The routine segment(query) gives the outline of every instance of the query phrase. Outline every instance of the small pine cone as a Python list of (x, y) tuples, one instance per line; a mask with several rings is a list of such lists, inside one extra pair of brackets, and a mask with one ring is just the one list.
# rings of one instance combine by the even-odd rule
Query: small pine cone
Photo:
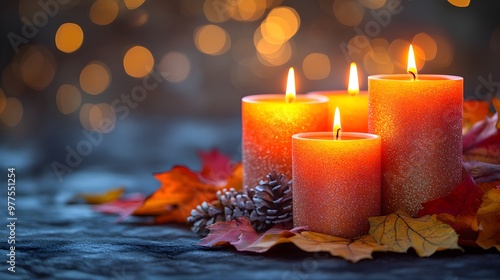
[(223, 208), (225, 220), (228, 221), (242, 217), (249, 217), (251, 212), (254, 210), (254, 205), (252, 201), (246, 193), (237, 192), (232, 187), (229, 191), (225, 189), (221, 190), (216, 193), (217, 197)]
[(292, 195), (292, 180), (288, 181), (285, 175), (283, 174), (278, 175), (276, 171), (274, 171), (266, 176), (267, 181), (261, 180), (257, 186), (249, 191), (252, 195), (252, 200), (255, 206), (255, 210), (251, 212), (250, 219), (257, 231), (264, 231), (277, 224), (288, 224), (292, 222), (293, 218)]
[(224, 221), (224, 213), (223, 206), (217, 201), (212, 203), (204, 202), (191, 211), (191, 215), (187, 219), (188, 224), (191, 226), (191, 230), (201, 236), (205, 236), (210, 232), (206, 227), (212, 224), (216, 223), (220, 221)]

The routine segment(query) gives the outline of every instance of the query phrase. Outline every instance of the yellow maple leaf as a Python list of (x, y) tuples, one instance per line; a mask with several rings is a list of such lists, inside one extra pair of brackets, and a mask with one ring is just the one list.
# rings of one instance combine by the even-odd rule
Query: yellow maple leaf
[(334, 256), (338, 256), (355, 263), (363, 259), (372, 259), (372, 253), (376, 251), (385, 251), (385, 247), (377, 243), (375, 239), (370, 235), (366, 235), (352, 240), (309, 231), (305, 231), (289, 238), (290, 242), (302, 250), (308, 252), (317, 252), (324, 251), (329, 253)]
[(416, 253), (421, 257), (429, 256), (433, 254), (437, 251), (448, 249), (461, 249), (458, 244), (458, 236), (451, 226), (438, 220), (435, 214), (431, 216), (427, 215), (417, 219), (412, 218), (407, 214), (401, 211), (396, 212), (387, 216), (369, 217), (370, 227), (370, 233), (379, 244), (385, 244), (387, 251), (400, 252), (406, 252), (410, 247), (415, 249)]
[(493, 247), (500, 251), (500, 189), (492, 189), (483, 196), (483, 202), (480, 207), (477, 213), (477, 217), (479, 226), (479, 235), (477, 241), (476, 241), (478, 245), (485, 249)]

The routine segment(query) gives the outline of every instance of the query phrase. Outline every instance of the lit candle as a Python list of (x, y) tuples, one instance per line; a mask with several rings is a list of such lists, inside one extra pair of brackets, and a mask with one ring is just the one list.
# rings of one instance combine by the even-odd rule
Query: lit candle
[(350, 67), (348, 83), (348, 90), (322, 91), (311, 92), (311, 94), (316, 94), (325, 96), (329, 98), (329, 129), (332, 129), (334, 111), (336, 107), (339, 107), (344, 125), (343, 127), (344, 131), (359, 132), (368, 132), (368, 91), (359, 91), (359, 82), (357, 68), (355, 63), (351, 63)]
[(368, 233), (369, 226), (368, 217), (380, 215), (381, 179), (381, 142), (379, 136), (365, 133), (342, 132), (339, 115), (335, 114), (333, 132), (313, 132), (296, 134), (292, 136), (293, 177), (293, 216), (294, 226), (306, 226), (313, 231), (348, 238), (360, 236)]
[(325, 96), (307, 95), (295, 95), (295, 84), (293, 71), (291, 67), (288, 77), (286, 95), (280, 94), (271, 94), (247, 96), (242, 99), (242, 149), (243, 171), (243, 186), (248, 187), (254, 187), (270, 172), (275, 170), (286, 175), (290, 180), (292, 176), (291, 153), (291, 136), (296, 133), (310, 131), (322, 131), (327, 129), (328, 100)]
[(408, 69), (409, 75), (380, 75), (370, 76), (368, 80), (369, 96), (369, 129), (371, 133), (380, 135), (382, 142), (382, 213), (388, 214), (400, 209), (405, 211), (414, 217), (421, 208), (421, 203), (446, 195), (461, 181), (462, 121), (463, 87), (463, 77), (444, 75), (418, 75), (413, 54), (413, 49), (410, 45), (408, 61)]

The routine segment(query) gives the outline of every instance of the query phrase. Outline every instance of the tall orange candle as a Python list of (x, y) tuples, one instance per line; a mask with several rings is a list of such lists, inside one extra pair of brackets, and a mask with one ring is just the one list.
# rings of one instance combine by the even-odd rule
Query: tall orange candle
[(418, 75), (415, 66), (412, 47), (410, 46), (408, 69), (409, 75), (382, 75), (370, 76), (368, 80), (369, 96), (369, 132), (380, 135), (382, 140), (382, 213), (388, 214), (400, 209), (404, 210), (414, 217), (421, 208), (421, 203), (438, 198), (449, 193), (461, 180), (462, 123), (463, 83), (463, 77), (443, 75)]
[[(316, 132), (295, 134), (292, 138), (293, 186), (293, 216), (294, 226), (307, 226), (313, 231), (347, 238), (351, 238), (367, 234), (369, 229), (368, 217), (380, 215), (381, 177), (381, 145), (380, 137), (374, 134), (346, 132), (342, 134), (339, 126), (334, 128), (334, 132)], [(336, 115), (335, 120), (340, 119)]]
[(292, 68), (289, 72), (286, 96), (281, 94), (271, 94), (247, 96), (242, 99), (242, 150), (243, 172), (243, 186), (248, 187), (253, 187), (270, 172), (275, 170), (279, 173), (285, 174), (288, 178), (292, 178), (292, 171), (291, 136), (296, 133), (310, 131), (322, 131), (327, 129), (328, 100), (325, 96), (305, 95), (295, 95), (295, 84)]
[(329, 129), (331, 129), (333, 124), (333, 117), (336, 107), (339, 107), (341, 113), (341, 117), (345, 124), (343, 126), (343, 130), (347, 132), (368, 132), (368, 91), (359, 91), (359, 82), (357, 68), (355, 63), (351, 63), (349, 75), (348, 90), (320, 91), (311, 92), (311, 94), (316, 94), (325, 96), (329, 98)]

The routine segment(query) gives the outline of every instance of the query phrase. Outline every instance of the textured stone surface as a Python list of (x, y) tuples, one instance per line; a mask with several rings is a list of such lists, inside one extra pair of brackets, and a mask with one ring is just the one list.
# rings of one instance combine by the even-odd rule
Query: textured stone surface
[[(3, 240), (0, 240), (0, 279), (222, 279), (437, 279), (498, 279), (500, 254), (494, 251), (441, 252), (429, 258), (418, 258), (414, 253), (404, 254), (376, 253), (373, 260), (362, 261), (355, 264), (324, 254), (305, 253), (289, 245), (281, 246), (265, 254), (240, 253), (231, 248), (208, 249), (197, 246), (198, 237), (189, 231), (187, 227), (176, 225), (146, 226), (144, 220), (128, 219), (124, 224), (114, 224), (116, 217), (94, 213), (88, 205), (66, 205), (65, 203), (74, 193), (82, 191), (97, 192), (118, 185), (124, 185), (128, 192), (139, 191), (150, 193), (159, 185), (152, 179), (151, 172), (169, 169), (173, 163), (183, 163), (197, 168), (196, 150), (217, 147), (232, 154), (236, 159), (240, 138), (240, 120), (231, 121), (175, 122), (121, 125), (104, 139), (86, 159), (84, 163), (61, 182), (57, 181), (49, 165), (52, 158), (37, 154), (37, 150), (27, 143), (7, 149), (3, 144), (0, 154), (2, 168), (15, 161), (18, 177), (18, 220), (16, 246), (16, 274), (8, 272), (6, 261), (7, 246), (5, 225), (0, 231)], [(1, 202), (0, 217), (5, 224), (6, 200)], [(65, 140), (61, 140), (56, 149), (64, 149)]]

